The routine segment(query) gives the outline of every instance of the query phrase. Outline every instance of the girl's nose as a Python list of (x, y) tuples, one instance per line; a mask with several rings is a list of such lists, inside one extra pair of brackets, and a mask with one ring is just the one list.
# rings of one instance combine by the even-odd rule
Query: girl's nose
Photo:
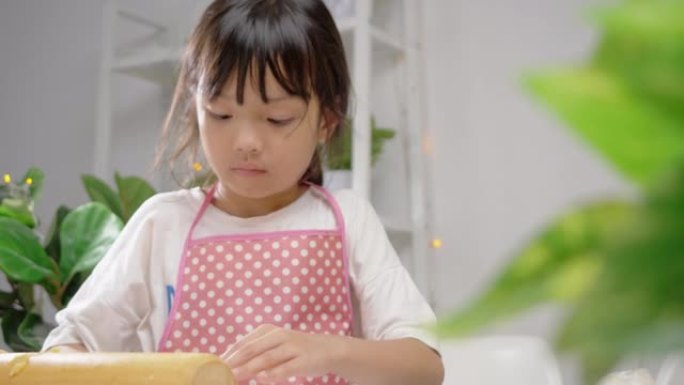
[(263, 144), (261, 139), (256, 131), (257, 131), (253, 125), (247, 123), (245, 124), (241, 124), (237, 131), (234, 146), (236, 151), (248, 154), (258, 153), (262, 150)]

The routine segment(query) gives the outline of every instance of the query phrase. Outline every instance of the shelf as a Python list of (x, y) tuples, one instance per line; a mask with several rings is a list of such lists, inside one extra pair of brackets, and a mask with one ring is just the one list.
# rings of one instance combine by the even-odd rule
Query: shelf
[(393, 235), (397, 235), (410, 236), (412, 233), (412, 229), (410, 224), (405, 223), (390, 218), (386, 218), (382, 217), (381, 220), (383, 226), (388, 233)]
[[(375, 26), (371, 25), (370, 30), (372, 41), (384, 48), (390, 49), (396, 53), (401, 53), (405, 52), (405, 46), (402, 42), (383, 30)], [(352, 34), (355, 30), (358, 24), (356, 20), (352, 18), (347, 18), (336, 21), (337, 27), (341, 35), (345, 35)]]
[(159, 47), (153, 47), (140, 54), (134, 54), (119, 58), (113, 68), (115, 72), (126, 74), (151, 81), (160, 84), (172, 84), (175, 82), (180, 63), (181, 49), (171, 49)]

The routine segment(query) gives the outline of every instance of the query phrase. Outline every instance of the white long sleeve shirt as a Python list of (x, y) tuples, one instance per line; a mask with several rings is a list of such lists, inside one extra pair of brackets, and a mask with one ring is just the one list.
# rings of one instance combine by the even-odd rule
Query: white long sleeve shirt
[[(156, 194), (142, 205), (127, 224), (117, 240), (66, 308), (56, 314), (57, 326), (46, 339), (43, 351), (57, 345), (81, 343), (90, 351), (133, 351), (154, 352), (162, 335), (173, 298), (181, 254), (189, 228), (206, 195), (199, 188)], [(369, 203), (348, 189), (332, 193), (339, 205), (345, 222), (351, 283), (355, 308), (355, 335), (366, 339), (381, 340), (414, 337), (436, 349), (436, 339), (423, 327), (435, 321), (434, 314), (402, 265), (385, 232), (377, 215)], [(241, 218), (230, 215), (210, 204), (194, 231), (194, 237), (302, 229), (334, 229), (336, 225), (334, 213), (324, 198), (312, 188), (291, 204), (263, 217)]]

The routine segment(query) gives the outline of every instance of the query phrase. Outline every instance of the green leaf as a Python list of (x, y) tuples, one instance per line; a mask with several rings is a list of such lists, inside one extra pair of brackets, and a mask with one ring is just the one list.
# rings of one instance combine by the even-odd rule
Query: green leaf
[(495, 321), (511, 317), (528, 308), (549, 301), (571, 304), (578, 300), (593, 283), (596, 275), (602, 265), (604, 257), (600, 249), (604, 242), (614, 236), (633, 218), (635, 209), (634, 204), (612, 201), (592, 204), (578, 209), (562, 216), (544, 232), (529, 243), (502, 272), (484, 295), (477, 299), (462, 311), (438, 323), (437, 332), (445, 336), (462, 336)]
[(655, 42), (667, 42), (671, 41), (680, 42), (684, 41), (684, 3), (677, 1), (633, 1), (624, 3), (617, 7), (595, 9), (591, 14), (592, 18), (600, 24), (607, 33), (628, 36), (635, 36)]
[(604, 268), (596, 281), (596, 285), (583, 297), (559, 334), (558, 344), (560, 348), (579, 352), (585, 359), (606, 362), (632, 354), (640, 355), (657, 353), (664, 354), (684, 349), (684, 262), (682, 251), (684, 246), (684, 167), (679, 167), (661, 179), (657, 185), (647, 191), (646, 203), (630, 227), (624, 231), (625, 236), (621, 242), (606, 245), (605, 251), (607, 256)]
[(127, 177), (122, 177), (116, 172), (115, 177), (116, 183), (119, 190), (119, 195), (122, 206), (123, 219), (126, 223), (141, 204), (157, 192), (143, 179), (135, 176)]
[(11, 292), (6, 292), (0, 291), (0, 319), (10, 310), (14, 309), (14, 303), (16, 300), (16, 295)]
[(17, 294), (20, 303), (23, 309), (32, 309), (35, 304), (35, 299), (34, 285), (29, 283), (18, 282), (13, 284), (16, 286), (15, 290)]
[(30, 205), (32, 203), (21, 199), (9, 198), (2, 199), (0, 206), (0, 217), (13, 218), (31, 228), (35, 227), (36, 221)]
[(58, 281), (56, 267), (53, 261), (47, 256), (35, 234), (27, 227), (14, 219), (0, 217), (0, 268), (10, 279), (21, 282), (32, 283), (38, 283), (42, 281)]
[(31, 312), (28, 313), (19, 326), (17, 332), (19, 338), (33, 351), (39, 351), (43, 344), (52, 327), (44, 323), (42, 317), (35, 313)]
[(76, 273), (92, 270), (116, 239), (123, 226), (122, 221), (101, 203), (93, 202), (81, 206), (67, 215), (63, 222), (60, 230), (61, 252), (60, 269), (62, 273), (62, 283), (65, 287)]
[(9, 307), (13, 304), (16, 299), (15, 293), (0, 291), (0, 307), (4, 307), (5, 308)]
[(100, 179), (92, 175), (82, 175), (82, 181), (87, 193), (92, 201), (102, 203), (111, 210), (114, 214), (123, 219), (123, 210), (121, 202), (116, 192)]
[(10, 310), (2, 317), (1, 326), (5, 343), (15, 352), (28, 352), (33, 351), (32, 347), (22, 340), (18, 333), (20, 326), (25, 318), (26, 318), (27, 312), (23, 310)]
[(38, 168), (34, 167), (29, 169), (23, 177), (22, 182), (25, 183), (30, 179), (31, 183), (29, 187), (29, 191), (31, 198), (34, 202), (38, 201), (42, 192), (43, 185), (45, 176), (43, 171)]
[(622, 79), (609, 72), (599, 69), (586, 68), (577, 70), (554, 71), (527, 77), (525, 82), (527, 87), (540, 99), (548, 105), (574, 130), (608, 160), (621, 173), (642, 186), (647, 186), (672, 164), (684, 158), (684, 131), (679, 121), (646, 103), (642, 99), (635, 97)]
[(55, 261), (59, 264), (60, 256), (60, 229), (64, 219), (71, 211), (71, 209), (63, 205), (58, 208), (56, 212), (49, 230), (46, 237), (47, 241), (45, 248), (48, 255)]

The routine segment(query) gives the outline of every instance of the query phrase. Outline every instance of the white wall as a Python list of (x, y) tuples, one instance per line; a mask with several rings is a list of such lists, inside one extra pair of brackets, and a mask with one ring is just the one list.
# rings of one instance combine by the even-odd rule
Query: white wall
[(91, 0), (33, 1), (3, 1), (0, 6), (0, 173), (9, 172), (20, 178), (28, 167), (37, 166), (46, 172), (44, 195), (38, 207), (38, 213), (44, 222), (49, 222), (58, 204), (76, 205), (86, 198), (79, 180), (79, 174), (90, 170), (92, 166), (93, 127), (95, 120), (95, 100), (97, 91), (93, 86), (96, 80), (100, 53), (98, 28), (101, 18), (100, 4)]

